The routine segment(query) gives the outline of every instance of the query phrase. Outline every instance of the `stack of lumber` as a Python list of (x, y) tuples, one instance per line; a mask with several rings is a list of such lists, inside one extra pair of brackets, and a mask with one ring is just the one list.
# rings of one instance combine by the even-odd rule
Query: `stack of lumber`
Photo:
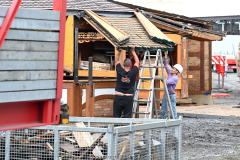
[[(93, 70), (98, 70), (105, 71), (110, 70), (110, 63), (105, 63), (93, 62), (92, 67), (93, 65)], [(88, 70), (89, 66), (89, 62), (87, 61), (81, 61), (80, 70)]]
[[(59, 138), (58, 142), (59, 146), (59, 160), (70, 159), (105, 159), (107, 156), (107, 144), (106, 146), (107, 141), (105, 133), (76, 132), (74, 132), (76, 131), (59, 131)], [(29, 130), (27, 134), (23, 131), (19, 132), (20, 131), (11, 131), (10, 144), (10, 159), (54, 159), (54, 131), (41, 130), (37, 130)], [(5, 153), (5, 136), (1, 136), (1, 148), (0, 157), (4, 157)], [(77, 127), (85, 127), (84, 123), (76, 123)]]

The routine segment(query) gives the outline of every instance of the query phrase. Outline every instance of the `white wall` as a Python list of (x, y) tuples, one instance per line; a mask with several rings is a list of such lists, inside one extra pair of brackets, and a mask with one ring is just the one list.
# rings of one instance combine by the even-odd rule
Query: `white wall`
[[(111, 94), (114, 95), (115, 93), (115, 88), (107, 88), (103, 89), (95, 89), (95, 97), (101, 95)], [(67, 103), (67, 89), (63, 89), (62, 97), (61, 101), (64, 103)], [(83, 89), (82, 94), (82, 103), (83, 105), (86, 101), (86, 89)]]

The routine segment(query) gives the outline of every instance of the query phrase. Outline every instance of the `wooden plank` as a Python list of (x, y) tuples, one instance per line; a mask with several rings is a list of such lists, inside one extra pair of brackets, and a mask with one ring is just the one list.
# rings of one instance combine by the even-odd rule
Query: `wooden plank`
[(0, 71), (0, 81), (16, 81), (33, 80), (52, 80), (57, 79), (57, 71)]
[(0, 61), (0, 71), (3, 70), (12, 70), (10, 71), (17, 70), (25, 70), (23, 71), (30, 70), (57, 70), (58, 66), (58, 61)]
[[(155, 80), (154, 83), (154, 88), (160, 88), (160, 80)], [(160, 99), (160, 90), (155, 90), (155, 95), (156, 99)], [(157, 109), (160, 110), (160, 101), (156, 101)]]
[(192, 70), (200, 70), (200, 66), (189, 66), (189, 71)]
[(193, 34), (190, 38), (189, 36), (189, 39), (199, 40), (212, 41), (220, 41), (222, 40), (222, 36), (216, 35), (210, 33), (206, 33), (199, 31), (193, 30), (189, 30), (193, 32)]
[[(56, 11), (52, 11), (46, 10), (29, 9), (19, 8), (16, 14), (15, 18), (33, 19), (37, 19), (48, 20), (60, 21), (60, 12)], [(0, 7), (0, 17), (5, 17), (8, 11), (9, 7)], [(43, 2), (38, 2), (41, 3)]]
[(60, 143), (59, 147), (63, 149), (64, 150), (69, 153), (76, 152), (80, 150), (81, 149), (77, 148), (73, 145), (68, 142), (63, 142), (65, 143)]
[[(12, 23), (10, 29), (23, 29), (40, 30), (50, 30), (59, 31), (60, 29), (60, 22), (58, 21), (39, 20), (27, 19), (23, 19), (15, 18)], [(0, 17), (0, 27), (2, 26), (4, 19), (5, 18)]]
[(93, 142), (91, 146), (89, 146), (87, 150), (80, 156), (81, 159), (85, 157), (85, 155), (89, 153), (90, 152), (91, 153), (96, 146), (100, 143), (102, 138), (103, 138), (106, 133), (101, 133), (101, 135)]
[(53, 41), (58, 42), (59, 40), (59, 33), (57, 32), (51, 32), (35, 31), (18, 30), (11, 30), (13, 29), (9, 30), (7, 35), (5, 39), (8, 40), (21, 40), (38, 41)]
[(86, 85), (86, 117), (94, 117), (95, 109), (94, 104), (95, 88), (94, 84), (92, 84), (93, 85), (92, 90), (92, 97), (91, 95), (91, 84), (90, 84)]
[[(77, 132), (80, 133), (85, 141), (89, 147), (94, 144), (95, 141), (94, 140), (90, 133), (91, 132)], [(98, 157), (100, 157), (98, 158), (103, 157), (103, 155), (99, 147), (97, 145), (93, 151), (94, 156)], [(86, 127), (82, 122), (80, 123), (76, 123), (76, 126), (79, 127), (83, 128)], [(80, 142), (76, 141), (79, 143), (77, 144), (82, 143), (82, 141)]]
[(205, 66), (204, 61), (204, 54), (205, 56), (204, 49), (204, 41), (201, 41), (200, 44), (200, 90), (205, 90), (205, 80), (204, 71), (205, 73), (204, 64)]
[(188, 103), (188, 104), (192, 103), (192, 99), (190, 98), (177, 98), (176, 101), (177, 104), (184, 104)]
[(0, 54), (0, 60), (8, 60), (31, 61), (47, 61), (45, 60), (52, 61), (57, 61), (58, 59), (58, 52), (42, 52), (26, 51), (2, 51), (1, 49)]
[[(93, 71), (92, 73), (93, 77), (107, 77), (105, 78), (110, 77), (116, 77), (116, 71)], [(78, 72), (79, 76), (82, 76), (87, 77), (88, 75), (88, 70), (79, 70)]]
[(72, 116), (81, 117), (82, 115), (83, 106), (82, 103), (82, 87), (81, 85), (77, 85), (74, 81), (73, 83), (69, 83), (71, 87), (72, 88), (68, 88), (67, 93), (67, 102), (69, 106), (69, 115)]
[(21, 41), (15, 41), (5, 40), (1, 48), (1, 51), (5, 50), (10, 51), (45, 51), (54, 52), (58, 52), (58, 43), (56, 42), (37, 42)]
[(190, 95), (199, 94), (205, 94), (205, 93), (210, 91), (206, 90), (199, 90), (201, 91), (197, 90), (193, 90), (191, 91), (190, 89), (189, 94), (189, 95), (192, 94)]
[(63, 89), (73, 89), (72, 83), (63, 83)]
[(83, 108), (82, 103), (82, 86), (78, 84), (74, 83), (73, 84), (73, 106), (72, 111), (73, 109), (74, 115), (72, 116), (82, 117), (82, 112)]
[(41, 80), (39, 81), (6, 81), (0, 82), (0, 92), (18, 91), (30, 90), (32, 90), (55, 89), (56, 87), (57, 81), (55, 80)]
[(182, 64), (181, 60), (183, 59), (181, 59), (182, 53), (182, 46), (183, 45), (179, 44), (177, 46), (177, 64)]
[(38, 100), (51, 99), (55, 99), (56, 97), (56, 91), (55, 89), (53, 90), (46, 90), (30, 91), (13, 92), (1, 92), (0, 95), (0, 103), (12, 102), (27, 101)]
[[(116, 86), (116, 82), (101, 82), (93, 84), (95, 85), (95, 89), (104, 88), (115, 88)], [(83, 85), (83, 89), (86, 89), (86, 85)]]
[(209, 88), (208, 89), (211, 94), (212, 86), (212, 74), (211, 70), (212, 62), (211, 60), (212, 56), (212, 43), (210, 40), (209, 45)]
[(181, 60), (182, 64), (181, 62), (183, 68), (183, 72), (181, 74), (181, 78), (182, 76), (181, 81), (182, 81), (181, 86), (181, 98), (188, 98), (188, 40), (187, 38), (183, 38), (182, 41), (182, 45)]
[(196, 57), (200, 58), (200, 52), (188, 52), (188, 57)]

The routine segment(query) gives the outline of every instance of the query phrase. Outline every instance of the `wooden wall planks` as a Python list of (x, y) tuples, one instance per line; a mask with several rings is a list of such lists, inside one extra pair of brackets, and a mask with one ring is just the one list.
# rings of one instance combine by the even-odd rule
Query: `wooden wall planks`
[(57, 71), (0, 71), (0, 81), (16, 81), (33, 80), (53, 80), (57, 79)]
[(51, 32), (35, 31), (30, 31), (20, 30), (16, 30), (10, 29), (5, 39), (8, 40), (19, 40), (23, 41), (21, 40), (34, 41), (47, 41), (58, 42), (59, 40), (59, 33), (57, 32)]
[(56, 90), (54, 89), (52, 90), (45, 90), (29, 91), (12, 92), (1, 92), (0, 95), (0, 103), (11, 102), (27, 101), (36, 100), (50, 99), (54, 99), (56, 96)]
[(0, 51), (0, 60), (7, 60), (11, 61), (11, 60), (28, 61), (57, 61), (58, 59), (58, 52), (49, 52), (33, 51), (4, 51)]
[[(27, 19), (21, 19), (15, 18), (12, 23), (10, 29), (21, 29), (38, 30), (53, 30), (58, 31), (60, 28), (60, 22), (58, 21), (39, 20)], [(1, 28), (4, 19), (3, 17), (0, 17), (0, 26)]]
[(57, 61), (1, 61), (0, 59), (0, 71), (4, 71), (8, 70), (13, 71), (19, 70), (19, 71), (36, 70), (34, 71), (41, 70), (57, 70), (58, 66), (58, 65)]
[(1, 51), (3, 50), (14, 51), (35, 51), (58, 52), (58, 42), (43, 42), (25, 41), (21, 41), (5, 40), (2, 46)]
[[(0, 52), (0, 103), (10, 102), (25, 101), (52, 99), (56, 98), (57, 76), (58, 64), (59, 36), (59, 32), (54, 32), (60, 30), (60, 12), (56, 11), (24, 9), (20, 8), (17, 13), (8, 33), (2, 46)], [(8, 11), (9, 7), (0, 7), (0, 28)]]
[[(42, 10), (38, 10), (19, 8), (16, 14), (15, 18), (30, 19), (40, 19), (45, 20), (60, 21), (60, 12), (56, 11)], [(9, 7), (0, 7), (0, 17), (5, 17), (8, 11)]]
[(36, 81), (6, 81), (0, 82), (0, 92), (20, 91), (38, 90), (51, 89), (56, 89), (57, 80), (38, 80)]

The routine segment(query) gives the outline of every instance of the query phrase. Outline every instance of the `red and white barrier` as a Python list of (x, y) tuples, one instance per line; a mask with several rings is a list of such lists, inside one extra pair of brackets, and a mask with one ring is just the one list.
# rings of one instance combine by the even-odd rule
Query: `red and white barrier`
[(224, 80), (225, 66), (225, 62), (226, 56), (222, 56), (216, 55), (217, 56), (212, 56), (212, 64), (213, 62), (216, 66), (218, 77), (218, 84), (220, 87), (220, 73), (222, 76), (222, 87), (224, 87)]

